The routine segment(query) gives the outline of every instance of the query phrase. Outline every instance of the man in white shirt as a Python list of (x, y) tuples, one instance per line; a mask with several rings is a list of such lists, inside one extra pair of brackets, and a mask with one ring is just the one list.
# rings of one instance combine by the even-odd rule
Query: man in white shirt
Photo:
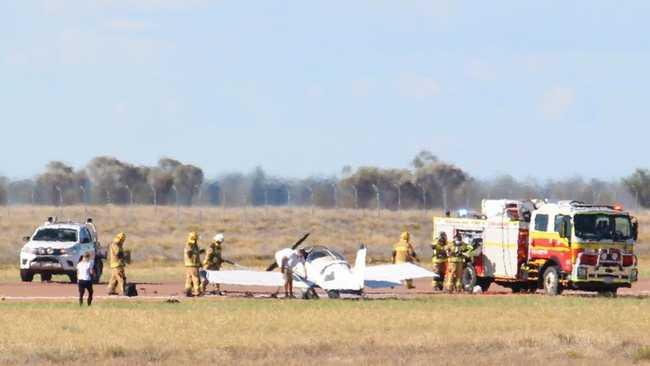
[(293, 277), (296, 267), (302, 266), (302, 271), (304, 274), (303, 278), (307, 281), (307, 273), (305, 265), (305, 261), (306, 253), (304, 249), (295, 250), (288, 248), (276, 252), (275, 257), (276, 262), (283, 275), (285, 283), (284, 282), (285, 297), (289, 298), (293, 298)]
[(90, 307), (93, 299), (93, 287), (94, 265), (94, 261), (90, 252), (86, 252), (83, 256), (77, 265), (77, 277), (79, 296), (79, 305), (82, 306), (83, 304), (83, 297), (86, 290), (88, 291), (88, 296), (87, 303)]

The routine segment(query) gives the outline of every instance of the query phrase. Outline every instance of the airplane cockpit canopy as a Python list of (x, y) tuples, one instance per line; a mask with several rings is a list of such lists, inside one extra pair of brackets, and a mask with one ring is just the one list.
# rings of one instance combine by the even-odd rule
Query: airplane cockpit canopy
[(307, 256), (306, 261), (310, 262), (319, 259), (323, 258), (328, 257), (334, 260), (341, 261), (345, 261), (345, 259), (342, 255), (335, 251), (331, 249), (322, 246), (318, 246), (310, 249)]

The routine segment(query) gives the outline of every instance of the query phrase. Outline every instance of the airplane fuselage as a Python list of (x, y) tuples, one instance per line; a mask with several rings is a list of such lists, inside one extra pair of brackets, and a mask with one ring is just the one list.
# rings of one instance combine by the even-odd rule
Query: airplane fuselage
[[(363, 289), (363, 279), (340, 254), (328, 248), (322, 247), (315, 247), (308, 250), (308, 254), (304, 266), (307, 272), (307, 280), (331, 294), (329, 292), (360, 294)], [(304, 278), (304, 271), (301, 265), (295, 268), (295, 273)]]

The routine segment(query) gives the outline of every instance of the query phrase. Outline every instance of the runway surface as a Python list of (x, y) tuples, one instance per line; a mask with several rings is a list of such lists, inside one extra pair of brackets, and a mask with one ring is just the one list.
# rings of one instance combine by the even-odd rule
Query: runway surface
[[(34, 281), (30, 283), (18, 282), (0, 284), (0, 300), (39, 300), (74, 299), (77, 295), (77, 286), (68, 282), (59, 281), (45, 282)], [(408, 290), (402, 286), (390, 289), (372, 289), (366, 291), (366, 298), (375, 299), (395, 298), (406, 299), (437, 295), (442, 293), (432, 291), (430, 280), (415, 280), (416, 289)], [(183, 290), (184, 283), (179, 278), (179, 282), (155, 283), (137, 283), (138, 296), (130, 299), (153, 299), (185, 298)], [(272, 298), (277, 291), (282, 289), (263, 287), (235, 286), (221, 286), (224, 295), (208, 294), (204, 297), (218, 299), (236, 297)], [(618, 297), (650, 297), (650, 279), (641, 279), (633, 285), (632, 289), (619, 289)], [(493, 283), (488, 292), (474, 296), (521, 296), (518, 294), (513, 294), (511, 290), (497, 285)], [(94, 285), (96, 299), (129, 299), (121, 296), (108, 296), (106, 283)], [(572, 291), (565, 291), (564, 295), (575, 296), (595, 296), (595, 294)], [(323, 293), (319, 292), (322, 298), (327, 296)], [(283, 297), (281, 290), (278, 297)], [(539, 290), (537, 294), (543, 294)]]

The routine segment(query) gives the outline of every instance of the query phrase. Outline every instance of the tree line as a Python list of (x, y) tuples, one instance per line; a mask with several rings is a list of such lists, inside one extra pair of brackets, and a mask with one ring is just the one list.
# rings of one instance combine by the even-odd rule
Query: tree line
[(60, 161), (49, 162), (42, 173), (31, 179), (15, 180), (0, 176), (0, 204), (68, 205), (75, 204), (99, 204), (218, 205), (226, 207), (257, 206), (306, 206), (381, 209), (479, 208), (482, 198), (547, 198), (551, 200), (575, 199), (587, 202), (636, 204), (646, 207), (650, 206), (650, 170), (639, 169), (629, 176), (614, 182), (576, 177), (541, 182), (534, 178), (520, 180), (504, 174), (490, 179), (479, 179), (453, 164), (443, 161), (428, 151), (422, 151), (414, 157), (407, 168), (360, 167), (355, 169), (347, 166), (342, 169), (340, 176), (322, 177), (315, 176), (302, 179), (293, 179), (268, 175), (260, 166), (249, 173), (238, 172), (223, 174), (208, 180), (200, 167), (163, 157), (155, 166), (138, 166), (107, 156), (93, 158), (84, 168), (76, 169)]

